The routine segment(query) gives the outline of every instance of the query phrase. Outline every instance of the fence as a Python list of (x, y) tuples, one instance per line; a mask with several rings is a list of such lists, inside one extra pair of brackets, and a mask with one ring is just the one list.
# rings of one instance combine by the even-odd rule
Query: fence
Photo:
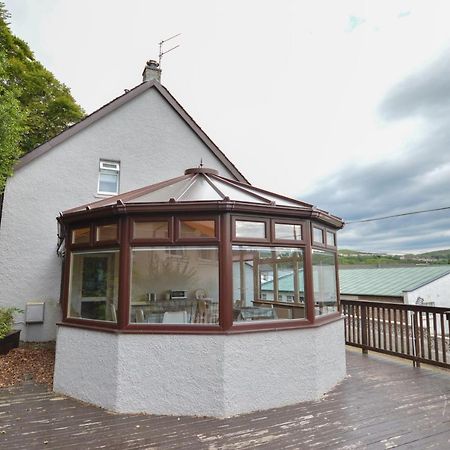
[(450, 321), (450, 308), (433, 307), (429, 306), (347, 300), (341, 300), (342, 310), (345, 316), (345, 336), (346, 344), (361, 348), (365, 354), (369, 350), (402, 357), (413, 361), (415, 365), (419, 366), (421, 362), (443, 367), (450, 368), (450, 335), (449, 331)]

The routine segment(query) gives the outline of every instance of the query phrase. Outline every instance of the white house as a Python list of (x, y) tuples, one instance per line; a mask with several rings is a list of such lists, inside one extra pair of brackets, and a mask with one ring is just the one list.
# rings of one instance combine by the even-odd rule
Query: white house
[(55, 338), (56, 324), (60, 316), (60, 291), (62, 260), (57, 254), (57, 235), (56, 218), (59, 212), (106, 196), (110, 196), (179, 175), (188, 167), (198, 166), (201, 160), (207, 166), (218, 170), (221, 175), (246, 183), (245, 178), (195, 122), (177, 101), (159, 81), (160, 71), (154, 61), (149, 61), (143, 73), (144, 79), (142, 83), (99, 109), (81, 121), (26, 155), (17, 164), (14, 175), (8, 180), (5, 191), (0, 226), (0, 306), (16, 306), (26, 311), (18, 320), (22, 330), (21, 339), (29, 341), (47, 341)]

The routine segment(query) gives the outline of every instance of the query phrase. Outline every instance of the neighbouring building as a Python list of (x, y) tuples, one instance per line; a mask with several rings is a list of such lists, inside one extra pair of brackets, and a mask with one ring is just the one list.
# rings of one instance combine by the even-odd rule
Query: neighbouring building
[(382, 268), (340, 268), (339, 272), (340, 288), (340, 298), (346, 300), (360, 300), (392, 302), (411, 304), (424, 304), (439, 307), (450, 307), (450, 265), (436, 265), (434, 266), (396, 267)]
[(246, 179), (202, 130), (164, 86), (159, 83), (160, 72), (155, 62), (149, 61), (144, 70), (142, 83), (99, 109), (68, 129), (23, 157), (16, 166), (14, 175), (8, 179), (4, 195), (0, 231), (0, 306), (16, 306), (26, 311), (19, 319), (22, 330), (21, 339), (31, 341), (46, 341), (55, 339), (56, 328), (55, 323), (60, 320), (60, 291), (62, 260), (57, 254), (58, 240), (55, 218), (64, 210), (179, 175), (187, 167), (198, 166), (201, 161), (227, 178), (247, 183)]

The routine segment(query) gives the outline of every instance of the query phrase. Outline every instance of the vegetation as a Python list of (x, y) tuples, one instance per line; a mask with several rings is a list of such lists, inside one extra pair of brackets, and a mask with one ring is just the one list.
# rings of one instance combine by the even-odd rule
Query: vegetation
[(62, 131), (68, 126), (80, 120), (85, 113), (76, 103), (71, 95), (68, 87), (58, 81), (41, 63), (36, 60), (28, 45), (22, 40), (11, 33), (8, 22), (9, 14), (5, 8), (4, 3), (0, 1), (0, 192), (3, 191), (6, 178), (11, 175), (14, 164), (19, 157), (50, 139)]
[(339, 265), (399, 265), (450, 264), (450, 249), (418, 254), (394, 255), (361, 252), (347, 249), (339, 249)]
[(23, 312), (19, 309), (14, 307), (0, 307), (0, 339), (5, 338), (12, 330), (14, 322), (14, 315), (17, 313)]

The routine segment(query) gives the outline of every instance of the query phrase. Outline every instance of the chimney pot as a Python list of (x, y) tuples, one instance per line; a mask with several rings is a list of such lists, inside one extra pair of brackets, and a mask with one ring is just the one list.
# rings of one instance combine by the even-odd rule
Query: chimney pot
[(148, 61), (147, 61), (146, 65), (142, 74), (143, 78), (143, 82), (151, 81), (156, 79), (159, 83), (161, 80), (161, 69), (159, 68), (159, 64), (154, 60), (150, 60)]

